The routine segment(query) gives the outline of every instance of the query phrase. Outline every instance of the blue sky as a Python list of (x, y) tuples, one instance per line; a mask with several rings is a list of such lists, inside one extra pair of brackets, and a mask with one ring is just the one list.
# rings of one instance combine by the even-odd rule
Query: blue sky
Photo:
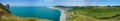
[(11, 5), (9, 6), (48, 6), (55, 5), (59, 5), (72, 6), (80, 6), (93, 5), (120, 5), (120, 0), (0, 0), (0, 3), (7, 4), (7, 3)]

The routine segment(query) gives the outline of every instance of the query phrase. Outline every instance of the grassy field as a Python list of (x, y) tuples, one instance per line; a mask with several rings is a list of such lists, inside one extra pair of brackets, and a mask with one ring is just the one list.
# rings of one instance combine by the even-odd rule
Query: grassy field
[[(120, 20), (120, 16), (117, 14), (120, 14), (120, 7), (110, 7), (104, 6), (98, 7), (92, 6), (94, 7), (90, 6), (92, 7), (83, 6), (85, 7), (74, 7), (70, 9), (72, 10), (68, 10), (67, 14), (68, 12), (68, 16), (69, 14), (71, 16), (69, 20), (72, 21), (83, 21), (81, 20), (87, 21), (93, 21), (91, 20), (96, 21), (119, 21)], [(82, 16), (81, 17), (81, 15), (82, 15)], [(118, 16), (115, 16), (116, 15)], [(85, 17), (85, 20), (84, 19)], [(73, 20), (70, 20), (71, 19)]]
[(29, 18), (31, 17), (27, 18), (22, 18), (14, 16), (8, 15), (3, 15), (1, 21), (53, 21), (51, 20), (44, 19), (34, 18)]

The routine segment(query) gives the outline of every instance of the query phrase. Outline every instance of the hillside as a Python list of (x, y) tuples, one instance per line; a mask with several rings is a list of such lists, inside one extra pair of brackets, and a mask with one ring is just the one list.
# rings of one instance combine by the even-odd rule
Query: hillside
[[(99, 7), (96, 7), (96, 6), (83, 6), (83, 7), (78, 7), (78, 6), (71, 8), (71, 10), (68, 10), (68, 12), (67, 12), (71, 17), (70, 19), (75, 19), (77, 20), (82, 17), (85, 18), (85, 21), (90, 21), (86, 19), (91, 19), (91, 20), (98, 20), (98, 21), (102, 21), (103, 19), (104, 21), (107, 20), (107, 21), (115, 21), (115, 20), (117, 21), (117, 20), (119, 20), (120, 17), (119, 15), (120, 14), (120, 7), (99, 6)], [(81, 16), (82, 14), (83, 16)], [(86, 16), (84, 17), (84, 16)], [(92, 19), (93, 18), (93, 19)]]
[(70, 17), (66, 20), (69, 21), (120, 21), (119, 17), (120, 19), (120, 7), (118, 6), (54, 6), (57, 8), (63, 8), (61, 9), (65, 8), (69, 8), (70, 9), (66, 11), (68, 12), (64, 12), (67, 13)]

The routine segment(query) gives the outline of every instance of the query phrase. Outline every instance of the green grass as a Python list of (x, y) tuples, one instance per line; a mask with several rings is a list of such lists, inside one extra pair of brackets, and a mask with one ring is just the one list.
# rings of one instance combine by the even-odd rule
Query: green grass
[[(69, 16), (70, 14), (70, 18), (66, 20), (69, 21), (120, 21), (120, 15), (119, 17), (120, 13), (120, 6), (80, 6), (82, 7), (76, 6), (72, 6), (74, 7), (68, 7), (71, 9), (66, 12)], [(57, 8), (66, 8), (67, 6), (62, 7), (60, 6), (61, 7), (58, 6)]]
[[(73, 10), (69, 12), (73, 12), (78, 15), (79, 15), (92, 16), (112, 16), (118, 14), (120, 14), (120, 8), (119, 10), (120, 7), (115, 8), (117, 7), (94, 7), (96, 8), (92, 7), (94, 8), (88, 8), (90, 7), (86, 8), (88, 7), (84, 8), (76, 8)], [(76, 9), (76, 10), (75, 11), (75, 9)]]
[[(75, 7), (71, 8), (73, 10), (68, 10), (68, 15), (71, 15), (73, 17), (78, 16), (78, 18), (80, 14), (81, 15), (92, 17), (99, 18), (105, 18), (103, 17), (108, 18), (114, 16), (118, 14), (120, 14), (120, 7)], [(74, 12), (75, 15), (73, 16), (71, 12)], [(75, 18), (70, 18), (73, 19)]]

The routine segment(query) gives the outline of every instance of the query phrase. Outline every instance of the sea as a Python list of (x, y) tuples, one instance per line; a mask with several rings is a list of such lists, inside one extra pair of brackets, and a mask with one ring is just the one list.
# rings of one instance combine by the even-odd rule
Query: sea
[(61, 13), (60, 10), (48, 8), (48, 6), (10, 6), (9, 9), (11, 11), (12, 15), (20, 17), (25, 17), (25, 18), (29, 17), (38, 18), (46, 19), (55, 21), (59, 21)]

